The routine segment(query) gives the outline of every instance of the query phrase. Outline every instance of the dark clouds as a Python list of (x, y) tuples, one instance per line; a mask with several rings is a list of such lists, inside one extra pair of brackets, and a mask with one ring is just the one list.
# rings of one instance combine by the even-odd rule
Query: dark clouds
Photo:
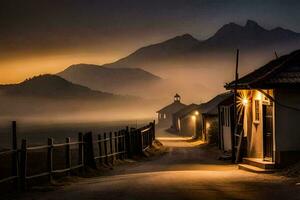
[(245, 23), (246, 19), (254, 19), (263, 25), (271, 27), (277, 25), (292, 29), (300, 32), (300, 16), (298, 12), (300, 8), (300, 2), (295, 0), (285, 1), (267, 0), (263, 1), (257, 0), (248, 1), (243, 0), (131, 0), (18, 0), (1, 0), (0, 13), (0, 50), (5, 53), (1, 56), (14, 55), (41, 54), (78, 51), (90, 52), (99, 51), (116, 51), (125, 52), (130, 51), (140, 46), (171, 37), (179, 34), (190, 33), (201, 39), (210, 36), (223, 24), (233, 21), (239, 23)]

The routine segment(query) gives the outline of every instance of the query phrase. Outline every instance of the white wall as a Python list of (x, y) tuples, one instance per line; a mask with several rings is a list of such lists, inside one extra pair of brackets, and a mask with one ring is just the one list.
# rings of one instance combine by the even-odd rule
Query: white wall
[[(249, 92), (246, 96), (248, 100), (248, 104), (244, 107), (244, 127), (243, 125), (244, 131), (244, 136), (247, 137), (247, 157), (258, 158), (263, 158), (263, 123), (262, 102), (262, 95), (259, 91), (255, 90), (250, 91), (252, 92), (246, 91), (242, 92), (244, 93)], [(255, 100), (259, 100), (259, 121), (254, 123), (253, 119), (254, 119), (255, 108), (254, 103), (255, 105)]]
[(224, 146), (224, 150), (227, 151), (232, 149), (231, 138), (231, 127), (229, 126), (222, 126), (223, 132), (223, 138)]

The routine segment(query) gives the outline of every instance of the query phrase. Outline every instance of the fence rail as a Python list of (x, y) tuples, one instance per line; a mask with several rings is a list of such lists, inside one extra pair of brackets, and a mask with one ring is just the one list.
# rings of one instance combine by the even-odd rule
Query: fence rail
[[(0, 156), (7, 155), (11, 155), (12, 167), (10, 176), (0, 179), (0, 184), (13, 181), (15, 188), (20, 188), (25, 189), (27, 185), (28, 180), (47, 176), (49, 181), (52, 181), (54, 175), (57, 174), (67, 173), (67, 175), (70, 175), (72, 171), (77, 169), (94, 168), (96, 169), (98, 164), (109, 165), (113, 165), (116, 160), (122, 160), (126, 158), (131, 158), (140, 154), (152, 145), (152, 143), (155, 138), (155, 121), (154, 121), (143, 127), (137, 129), (127, 127), (117, 132), (112, 132), (100, 134), (97, 134), (97, 139), (93, 139), (94, 134), (90, 132), (83, 134), (78, 132), (78, 141), (72, 141), (68, 136), (64, 143), (54, 143), (54, 138), (48, 138), (47, 145), (32, 146), (28, 146), (26, 139), (22, 140), (20, 149), (17, 148), (17, 139), (16, 124), (15, 120), (12, 124), (12, 149), (3, 151), (0, 152)], [(38, 173), (28, 174), (30, 167), (28, 163), (28, 156), (31, 152), (45, 150), (47, 151), (47, 170)], [(59, 169), (54, 169), (54, 150), (59, 149), (60, 148), (64, 148), (64, 154), (63, 158), (65, 162), (64, 166)], [(72, 162), (72, 157), (71, 146), (78, 146), (77, 163)]]
[[(71, 142), (71, 140), (68, 136), (65, 143), (54, 144), (54, 142), (53, 138), (49, 138), (48, 140), (48, 144), (46, 145), (37, 146), (29, 147), (27, 145), (27, 141), (23, 139), (21, 145), (21, 149), (20, 176), (22, 187), (25, 188), (28, 180), (35, 178), (46, 176), (48, 176), (50, 182), (53, 178), (53, 174), (58, 173), (68, 173), (72, 170), (76, 169), (81, 168), (84, 166), (83, 157), (83, 144), (84, 146), (83, 138), (83, 134), (79, 132), (78, 137), (78, 141), (76, 142)], [(27, 174), (28, 163), (27, 159), (29, 151), (39, 150), (43, 150), (41, 149), (46, 149), (47, 151), (47, 170), (48, 171), (30, 175)], [(58, 147), (65, 147), (65, 167), (62, 169), (54, 169), (53, 164), (53, 150)], [(71, 160), (71, 155), (70, 146), (73, 145), (78, 145), (78, 154), (79, 154), (78, 158), (78, 162), (76, 165), (72, 165)]]

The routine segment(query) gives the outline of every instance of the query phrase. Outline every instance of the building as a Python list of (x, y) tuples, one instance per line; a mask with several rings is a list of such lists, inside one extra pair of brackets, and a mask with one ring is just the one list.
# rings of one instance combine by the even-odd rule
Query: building
[(231, 138), (234, 131), (234, 96), (232, 92), (226, 99), (219, 103), (218, 108), (219, 134), (219, 141), (218, 139), (219, 144), (219, 148), (225, 152), (231, 152), (232, 146), (232, 138)]
[(166, 106), (158, 111), (157, 110), (158, 118), (158, 123), (157, 125), (161, 127), (165, 127), (168, 128), (172, 126), (173, 117), (172, 119), (173, 114), (182, 109), (183, 108), (187, 107), (186, 106), (185, 104), (181, 103), (181, 99), (180, 95), (176, 94), (174, 97), (174, 102)]
[(201, 119), (200, 120), (201, 115), (199, 113), (199, 105), (195, 104), (190, 104), (173, 114), (173, 118), (172, 127), (180, 136), (184, 136), (197, 137), (200, 135), (201, 127), (199, 127)]
[(206, 142), (211, 143), (218, 143), (219, 138), (218, 133), (219, 133), (218, 122), (218, 107), (219, 103), (223, 101), (233, 94), (229, 92), (218, 95), (209, 101), (205, 103), (199, 105), (195, 104), (191, 104), (183, 108), (177, 112), (173, 114), (173, 124), (172, 126), (179, 135), (186, 136), (194, 136)]
[[(300, 52), (299, 50), (287, 55), (286, 55), (272, 61), (258, 69), (239, 79), (230, 83), (225, 86), (228, 90), (233, 90), (236, 86), (238, 90), (238, 99), (236, 103), (239, 113), (238, 117), (242, 118), (243, 131), (241, 132), (245, 142), (236, 145), (245, 147), (245, 151), (240, 154), (236, 150), (234, 155), (237, 157), (241, 156), (245, 164), (239, 166), (242, 168), (251, 165), (262, 168), (269, 168), (285, 166), (300, 160), (300, 130), (299, 126), (300, 118)], [(236, 143), (236, 137), (234, 141)]]
[(219, 104), (232, 95), (230, 92), (226, 92), (218, 95), (206, 103), (200, 104), (199, 109), (202, 116), (202, 135), (200, 138), (204, 141), (210, 143), (219, 143), (220, 138), (219, 137), (219, 113), (218, 108)]

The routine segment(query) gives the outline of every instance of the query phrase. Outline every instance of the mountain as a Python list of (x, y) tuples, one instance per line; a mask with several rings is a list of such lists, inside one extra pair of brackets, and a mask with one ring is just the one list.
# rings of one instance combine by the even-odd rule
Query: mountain
[(186, 34), (155, 44), (141, 48), (129, 55), (115, 62), (103, 66), (109, 68), (118, 68), (122, 67), (129, 68), (140, 68), (156, 74), (170, 83), (167, 85), (159, 85), (157, 97), (164, 95), (171, 95), (178, 92), (186, 99), (192, 101), (207, 100), (211, 97), (224, 90), (223, 86), (226, 82), (230, 82), (234, 76), (236, 49), (240, 49), (240, 60), (239, 74), (243, 75), (275, 58), (274, 50), (279, 56), (300, 48), (300, 34), (290, 30), (279, 27), (272, 29), (266, 29), (253, 20), (248, 20), (243, 26), (235, 23), (229, 23), (224, 25), (217, 30), (214, 35), (205, 40), (196, 40), (193, 36)]
[(210, 58), (215, 60), (225, 54), (233, 54), (236, 48), (247, 54), (258, 52), (261, 54), (273, 55), (274, 50), (281, 52), (288, 52), (297, 49), (300, 44), (300, 34), (287, 29), (279, 27), (269, 30), (265, 29), (256, 22), (249, 19), (244, 26), (239, 25), (234, 23), (230, 23), (223, 26), (211, 37), (206, 40), (200, 41), (188, 34), (176, 37), (167, 41), (141, 48), (128, 56), (117, 61), (103, 66), (110, 67), (141, 67), (147, 70), (164, 67), (169, 67), (166, 65), (173, 65), (185, 67), (190, 65), (189, 60), (196, 59), (197, 61)]
[(149, 46), (143, 47), (139, 49), (127, 57), (121, 59), (116, 62), (111, 64), (105, 65), (103, 66), (107, 66), (122, 67), (127, 66), (125, 67), (139, 66), (140, 63), (150, 63), (154, 61), (161, 60), (168, 60), (168, 59), (176, 57), (186, 53), (187, 52), (191, 49), (200, 44), (200, 41), (196, 39), (192, 36), (189, 34), (185, 34), (183, 35), (174, 37), (174, 38), (168, 40), (161, 43), (155, 44)]
[(102, 120), (106, 120), (115, 118), (117, 120), (128, 113), (132, 115), (132, 112), (139, 110), (147, 104), (143, 99), (131, 96), (126, 96), (116, 95), (109, 93), (92, 90), (84, 86), (72, 83), (56, 75), (47, 74), (34, 77), (17, 84), (4, 85), (0, 85), (0, 119), (7, 119), (38, 120), (44, 120), (49, 121), (50, 117), (53, 120), (74, 120), (87, 121), (92, 118), (97, 121)]
[(242, 50), (255, 50), (262, 47), (266, 48), (270, 47), (274, 47), (279, 44), (289, 43), (295, 41), (300, 42), (300, 34), (287, 29), (282, 29), (284, 28), (279, 27), (269, 30), (265, 29), (256, 22), (248, 19), (245, 26), (241, 26), (237, 24), (233, 23), (226, 24), (221, 28), (210, 38), (203, 42), (198, 45), (192, 50), (198, 50), (203, 51), (203, 48), (216, 49), (222, 49), (220, 50), (226, 49), (239, 48)]
[(102, 99), (102, 100), (107, 99), (117, 98), (117, 96), (112, 94), (98, 91), (94, 91), (86, 87), (80, 85), (74, 84), (58, 76), (54, 75), (46, 74), (47, 75), (42, 75), (31, 78), (24, 81), (18, 84), (0, 85), (0, 94), (3, 96), (26, 97), (45, 98), (63, 99), (68, 98), (79, 98), (83, 97), (91, 99), (91, 98)]
[(106, 91), (114, 93), (123, 94), (130, 94), (135, 95), (140, 90), (144, 90), (149, 86), (157, 83), (161, 81), (160, 77), (138, 68), (111, 68), (103, 67), (98, 65), (86, 64), (77, 64), (69, 67), (63, 71), (57, 74), (59, 76), (67, 80), (77, 84), (83, 85), (95, 90)]

